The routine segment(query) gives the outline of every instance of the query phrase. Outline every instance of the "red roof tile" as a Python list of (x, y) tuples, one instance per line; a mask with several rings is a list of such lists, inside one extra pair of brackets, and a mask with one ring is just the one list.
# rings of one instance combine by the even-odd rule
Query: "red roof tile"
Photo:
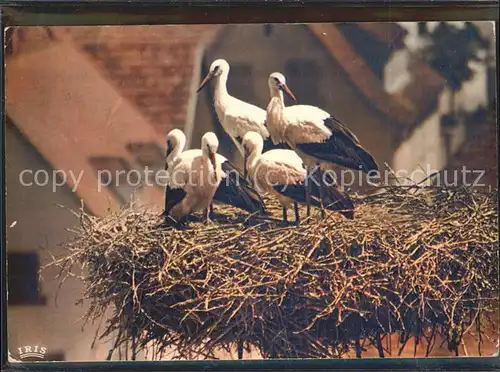
[(160, 134), (164, 134), (174, 127), (181, 127), (185, 124), (190, 94), (191, 81), (196, 63), (200, 62), (197, 58), (198, 47), (212, 36), (217, 29), (218, 25), (187, 26), (123, 26), (95, 27), (74, 27), (69, 31), (74, 41), (94, 59), (105, 73), (122, 92), (125, 98), (134, 103)]

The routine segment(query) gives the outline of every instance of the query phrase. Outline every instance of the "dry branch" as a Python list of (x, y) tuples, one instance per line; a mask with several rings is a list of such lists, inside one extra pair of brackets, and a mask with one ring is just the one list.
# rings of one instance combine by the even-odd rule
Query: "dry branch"
[[(81, 300), (89, 302), (88, 320), (100, 319), (110, 307), (115, 314), (107, 320), (107, 328), (100, 337), (119, 331), (116, 347), (132, 339), (137, 349), (154, 346), (159, 352), (166, 348), (174, 348), (181, 359), (195, 355), (213, 358), (216, 350), (227, 349), (241, 342), (256, 349), (266, 358), (306, 357), (311, 358), (342, 357), (347, 351), (355, 351), (360, 358), (364, 344), (370, 343), (377, 347), (381, 356), (397, 355), (412, 337), (416, 344), (426, 338), (428, 355), (437, 335), (444, 337), (451, 351), (458, 349), (465, 332), (481, 330), (491, 313), (498, 307), (498, 227), (497, 194), (464, 187), (442, 188), (418, 188), (394, 186), (385, 188), (375, 195), (356, 198), (356, 215), (354, 220), (347, 220), (332, 212), (325, 221), (313, 217), (297, 227), (254, 218), (223, 205), (215, 210), (226, 218), (209, 225), (196, 221), (183, 229), (163, 226), (161, 217), (147, 210), (130, 208), (100, 219), (81, 213), (79, 228), (74, 239), (67, 244), (70, 254), (53, 261), (66, 272), (82, 270), (86, 289)], [(394, 332), (400, 332), (400, 345), (394, 345), (394, 352), (383, 348), (383, 337)], [(271, 209), (276, 216), (281, 216), (279, 207), (271, 203)]]

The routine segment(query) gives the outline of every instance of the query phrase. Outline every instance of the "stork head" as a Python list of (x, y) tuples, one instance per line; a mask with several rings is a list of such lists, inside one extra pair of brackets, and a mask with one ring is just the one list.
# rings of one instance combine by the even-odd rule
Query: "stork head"
[(268, 81), (269, 88), (270, 90), (271, 96), (273, 96), (277, 95), (279, 91), (281, 91), (294, 101), (296, 101), (296, 98), (287, 85), (286, 82), (284, 75), (278, 72), (273, 72), (275, 73), (270, 74)]
[(244, 149), (244, 161), (245, 173), (248, 174), (248, 169), (250, 164), (247, 163), (250, 162), (254, 159), (262, 154), (263, 148), (263, 140), (262, 136), (258, 133), (253, 131), (248, 131), (243, 138), (242, 145)]
[(203, 80), (200, 85), (197, 91), (198, 92), (200, 92), (207, 83), (215, 77), (221, 76), (222, 74), (226, 74), (226, 76), (229, 72), (230, 67), (227, 61), (223, 59), (216, 59), (210, 66), (209, 71), (207, 75)]
[(167, 134), (166, 143), (166, 156), (167, 158), (171, 155), (174, 150), (178, 149), (182, 151), (185, 145), (186, 139), (185, 135), (181, 130), (177, 129), (174, 129)]
[(215, 181), (217, 181), (217, 169), (216, 156), (219, 144), (217, 136), (212, 132), (206, 132), (202, 138), (202, 151), (208, 158), (213, 167), (215, 176)]

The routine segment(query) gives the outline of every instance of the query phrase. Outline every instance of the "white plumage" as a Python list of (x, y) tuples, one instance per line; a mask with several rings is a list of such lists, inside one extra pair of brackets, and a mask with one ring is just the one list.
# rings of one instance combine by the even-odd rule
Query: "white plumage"
[[(260, 135), (254, 132), (250, 132), (245, 135), (243, 142), (245, 153), (245, 166), (252, 182), (260, 193), (268, 193), (276, 197), (283, 207), (283, 220), (287, 221), (287, 207), (294, 203), (297, 224), (299, 220), (298, 203), (306, 203), (306, 185), (307, 173), (301, 158), (293, 150), (281, 149), (271, 150), (263, 153), (263, 141)], [(307, 182), (312, 183), (312, 204), (318, 207), (322, 206), (321, 199), (327, 208), (333, 210), (338, 210), (347, 217), (352, 218), (354, 206), (347, 196), (341, 193), (334, 184), (326, 188), (326, 194), (321, 198), (319, 180), (313, 175)]]
[[(211, 64), (209, 72), (199, 87), (198, 92), (211, 80), (215, 79), (214, 101), (214, 105), (217, 116), (226, 133), (230, 136), (240, 153), (243, 155), (243, 149), (241, 145), (241, 141), (247, 132), (252, 131), (259, 133), (265, 141), (269, 137), (269, 133), (265, 126), (266, 116), (266, 111), (261, 108), (238, 99), (230, 95), (227, 90), (227, 83), (230, 67), (227, 61), (223, 59), (218, 59)], [(273, 144), (268, 139), (268, 145)]]

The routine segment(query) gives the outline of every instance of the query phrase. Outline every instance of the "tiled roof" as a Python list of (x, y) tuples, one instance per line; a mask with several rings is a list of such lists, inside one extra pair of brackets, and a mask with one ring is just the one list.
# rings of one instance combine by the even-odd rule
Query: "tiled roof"
[(199, 46), (211, 38), (218, 27), (217, 25), (187, 26), (131, 26), (79, 27), (68, 28), (71, 36), (78, 46), (84, 50), (101, 68), (104, 73), (120, 90), (125, 98), (134, 103), (147, 120), (163, 135), (173, 127), (183, 127), (186, 121), (193, 76), (197, 63), (202, 63), (197, 55)]
[[(100, 70), (96, 68), (74, 44), (62, 41), (52, 43), (41, 49), (12, 57), (6, 62), (6, 112), (20, 131), (54, 169), (62, 170), (67, 174), (83, 174), (76, 192), (93, 214), (102, 215), (107, 213), (108, 207), (112, 209), (120, 207), (120, 200), (106, 187), (99, 190), (97, 170), (93, 163), (93, 158), (102, 158), (126, 164), (130, 168), (141, 170), (141, 163), (137, 158), (137, 144), (154, 144), (160, 148), (164, 146), (164, 140), (134, 107), (122, 99), (120, 91), (102, 77)], [(155, 187), (144, 187), (140, 195), (141, 203), (161, 207), (163, 200), (163, 191)], [(68, 177), (68, 186), (75, 187), (72, 177)], [(158, 160), (163, 167), (163, 153)]]

